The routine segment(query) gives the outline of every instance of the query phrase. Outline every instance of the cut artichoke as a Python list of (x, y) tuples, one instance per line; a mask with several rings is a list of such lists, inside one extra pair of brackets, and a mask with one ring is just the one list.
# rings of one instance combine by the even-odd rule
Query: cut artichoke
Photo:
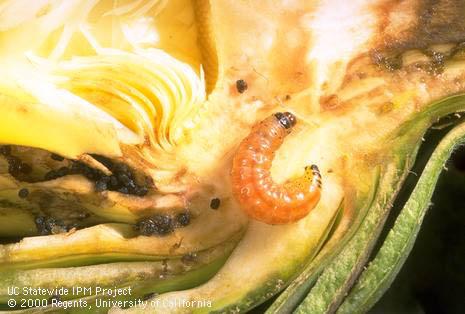
[[(324, 313), (337, 311), (368, 259), (396, 195), (414, 161), (424, 132), (442, 116), (465, 110), (464, 91), (465, 60), (462, 27), (458, 14), (459, 0), (426, 4), (409, 1), (388, 4), (381, 1), (342, 2), (338, 1), (210, 1), (202, 0), (98, 1), (94, 0), (46, 1), (4, 0), (0, 5), (0, 58), (3, 71), (0, 81), (0, 257), (0, 309), (33, 312), (85, 312), (89, 307), (56, 308), (47, 300), (44, 308), (21, 308), (22, 295), (9, 296), (9, 287), (32, 288), (76, 287), (133, 288), (131, 297), (113, 300), (143, 300), (149, 308), (110, 303), (97, 309), (102, 312), (180, 313), (201, 312), (246, 312), (281, 292), (268, 313), (308, 312)], [(253, 125), (279, 111), (293, 112), (298, 123), (277, 151), (270, 172), (278, 184), (301, 175), (306, 165), (316, 164), (322, 173), (323, 185), (320, 202), (305, 218), (287, 225), (268, 225), (247, 218), (232, 195), (230, 175), (232, 159), (241, 140), (250, 133)], [(363, 303), (366, 310), (377, 300), (357, 300), (361, 286), (357, 284), (340, 310), (350, 312), (352, 304)], [(84, 300), (95, 307), (101, 296), (76, 294), (59, 297), (65, 300)], [(432, 10), (439, 13), (426, 22), (421, 16)], [(386, 285), (369, 283), (381, 291)]]

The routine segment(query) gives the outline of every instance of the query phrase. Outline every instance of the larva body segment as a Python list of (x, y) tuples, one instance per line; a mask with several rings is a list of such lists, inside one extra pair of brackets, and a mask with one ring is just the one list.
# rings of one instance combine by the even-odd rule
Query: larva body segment
[(233, 194), (243, 210), (252, 218), (270, 224), (284, 224), (294, 222), (306, 216), (316, 205), (320, 199), (321, 189), (321, 177), (317, 166), (313, 165), (305, 168), (305, 172), (302, 176), (279, 185), (272, 179), (270, 171), (275, 152), (282, 144), (285, 138), (291, 131), (296, 122), (295, 116), (290, 113), (285, 113), (277, 113), (265, 119), (253, 127), (251, 132), (240, 144), (233, 161), (231, 175)]

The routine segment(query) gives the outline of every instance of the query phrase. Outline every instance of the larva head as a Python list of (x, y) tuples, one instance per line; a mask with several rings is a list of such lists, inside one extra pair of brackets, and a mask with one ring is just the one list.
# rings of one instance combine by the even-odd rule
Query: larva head
[(276, 113), (273, 115), (277, 118), (279, 122), (284, 128), (289, 129), (296, 125), (296, 116), (289, 112), (283, 112), (285, 113), (279, 112), (277, 113)]

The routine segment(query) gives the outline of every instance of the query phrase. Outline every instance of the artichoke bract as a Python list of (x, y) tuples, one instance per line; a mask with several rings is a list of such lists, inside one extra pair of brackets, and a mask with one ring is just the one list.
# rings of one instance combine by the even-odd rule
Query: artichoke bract
[[(455, 144), (463, 140), (463, 125), (451, 133), (437, 149), (400, 217), (378, 254), (372, 252), (396, 196), (414, 162), (425, 131), (441, 117), (465, 110), (465, 37), (461, 1), (278, 1), (186, 0), (114, 1), (96, 0), (48, 1), (4, 0), (0, 5), (0, 272), (0, 310), (24, 312), (102, 313), (111, 312), (170, 313), (246, 312), (279, 294), (267, 313), (315, 313), (367, 311), (386, 290), (411, 249), (443, 163)], [(371, 266), (362, 272), (370, 256), (375, 256)]]

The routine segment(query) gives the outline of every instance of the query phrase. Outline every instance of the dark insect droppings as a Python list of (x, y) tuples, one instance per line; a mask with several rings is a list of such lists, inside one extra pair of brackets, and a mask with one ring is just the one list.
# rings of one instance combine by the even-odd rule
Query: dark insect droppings
[(246, 81), (242, 79), (240, 79), (236, 81), (236, 88), (239, 93), (243, 93), (248, 89), (248, 85)]
[(29, 190), (27, 188), (23, 188), (18, 191), (18, 195), (19, 197), (24, 199), (25, 198), (29, 195)]
[(11, 147), (7, 145), (3, 146), (1, 146), (0, 149), (0, 154), (7, 156), (9, 156), (11, 153)]
[(135, 229), (140, 232), (140, 234), (145, 236), (156, 235), (161, 236), (166, 235), (174, 231), (174, 225), (173, 220), (170, 216), (158, 214), (151, 217), (143, 219), (136, 224)]
[(107, 183), (102, 180), (95, 182), (95, 189), (97, 192), (101, 192), (107, 190)]
[(29, 164), (25, 163), (21, 163), (18, 165), (18, 169), (21, 173), (28, 174), (32, 172), (32, 168)]
[(123, 173), (118, 175), (118, 180), (124, 185), (128, 185), (131, 181), (131, 180), (128, 176), (127, 174)]
[(51, 217), (40, 216), (35, 218), (35, 223), (40, 235), (46, 235), (64, 233), (68, 231), (68, 227), (62, 222), (52, 217)]
[(109, 186), (112, 188), (116, 188), (118, 185), (118, 181), (116, 177), (112, 175), (113, 176), (108, 177), (110, 178), (109, 182)]
[(28, 179), (26, 175), (32, 172), (32, 167), (28, 164), (21, 161), (21, 159), (15, 156), (7, 155), (6, 157), (8, 164), (8, 172), (16, 179), (20, 181), (28, 181)]
[[(108, 168), (113, 174), (109, 176), (100, 170), (95, 169), (84, 163), (79, 161), (71, 161), (71, 165), (68, 167), (62, 167), (58, 169), (53, 169), (46, 173), (44, 177), (45, 181), (53, 180), (68, 175), (82, 175), (94, 183), (95, 191), (100, 192), (107, 190), (121, 192), (119, 193), (141, 196), (141, 197), (147, 195), (148, 191), (148, 185), (153, 186), (147, 182), (140, 185), (136, 182), (134, 173), (129, 166), (123, 163), (117, 163), (106, 157), (96, 155), (92, 155), (94, 158)], [(26, 166), (22, 165), (20, 160), (13, 156), (7, 157), (13, 160), (10, 163), (11, 172), (16, 173)], [(55, 160), (61, 160), (62, 157), (52, 153), (51, 158)]]
[(19, 170), (20, 164), (21, 162), (19, 158), (14, 156), (8, 156), (7, 160), (9, 165), (8, 170), (11, 175), (16, 176), (19, 174)]
[(69, 168), (65, 167), (62, 167), (58, 169), (57, 174), (58, 177), (62, 177), (68, 175), (69, 173)]
[(176, 216), (176, 221), (178, 225), (183, 227), (189, 225), (191, 219), (190, 214), (189, 212), (183, 212), (185, 213), (181, 213)]
[(53, 180), (57, 178), (58, 178), (57, 173), (55, 170), (51, 170), (45, 174), (44, 178), (46, 181)]
[(215, 210), (219, 208), (221, 203), (220, 199), (218, 198), (213, 198), (210, 203), (210, 208)]
[(125, 194), (129, 194), (129, 191), (127, 187), (121, 187), (121, 188), (117, 190), (119, 192)]
[(135, 193), (137, 196), (141, 196), (142, 197), (146, 195), (147, 195), (148, 192), (148, 188), (146, 187), (136, 187)]

